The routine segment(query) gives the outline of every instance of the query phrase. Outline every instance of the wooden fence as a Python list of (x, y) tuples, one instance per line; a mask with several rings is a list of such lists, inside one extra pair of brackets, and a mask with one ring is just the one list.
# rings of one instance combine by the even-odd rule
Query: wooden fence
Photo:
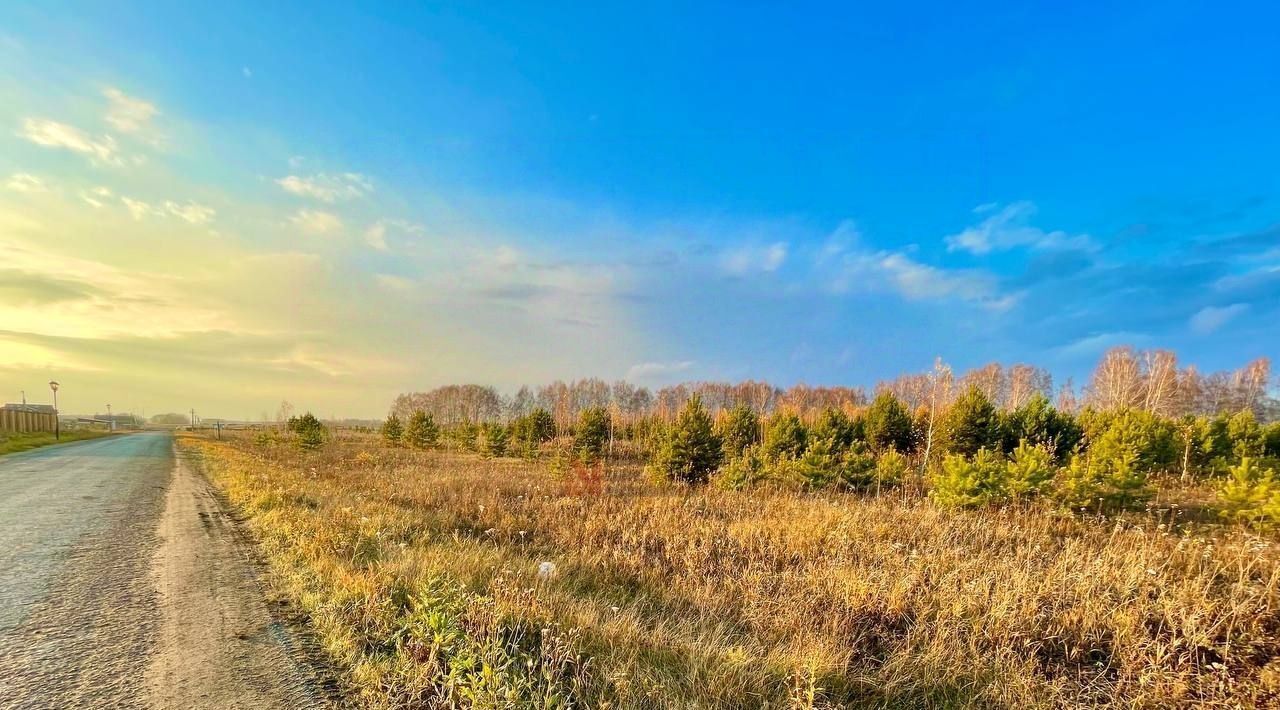
[(48, 413), (0, 409), (0, 432), (54, 432), (56, 415)]

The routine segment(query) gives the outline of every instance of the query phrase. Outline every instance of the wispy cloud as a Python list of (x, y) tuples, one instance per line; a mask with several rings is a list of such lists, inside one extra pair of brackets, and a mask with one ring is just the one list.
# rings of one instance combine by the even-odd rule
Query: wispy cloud
[(105, 206), (105, 200), (112, 198), (112, 192), (108, 187), (101, 186), (80, 191), (80, 196), (83, 201), (96, 209)]
[[(1027, 200), (1010, 204), (992, 214), (977, 225), (945, 238), (949, 251), (966, 251), (976, 255), (984, 255), (994, 251), (1004, 251), (1019, 247), (1028, 247), (1038, 249), (1068, 249), (1089, 250), (1094, 248), (1092, 240), (1086, 235), (1070, 235), (1062, 231), (1045, 231), (1028, 223), (1036, 211), (1035, 205)], [(975, 209), (976, 214), (987, 214), (996, 210), (997, 204), (989, 203)]]
[(1200, 335), (1207, 335), (1217, 331), (1228, 323), (1249, 310), (1249, 305), (1241, 302), (1221, 307), (1205, 307), (1196, 312), (1189, 320), (1189, 325), (1193, 333)]
[(95, 138), (79, 128), (66, 124), (44, 119), (26, 118), (17, 135), (34, 144), (48, 148), (67, 150), (87, 156), (96, 163), (119, 164), (123, 162), (118, 152), (116, 141), (110, 136)]
[(314, 199), (328, 203), (363, 197), (373, 192), (373, 183), (368, 177), (358, 173), (344, 173), (337, 175), (321, 173), (306, 177), (290, 175), (275, 181), (280, 187), (291, 194)]
[(126, 196), (121, 196), (121, 201), (134, 219), (140, 221), (149, 215), (159, 212), (149, 204), (143, 201), (130, 198)]
[(720, 266), (724, 272), (733, 276), (744, 276), (752, 274), (776, 272), (787, 260), (789, 245), (785, 242), (775, 242), (767, 245), (744, 245), (727, 250), (720, 255)]
[(6, 189), (16, 192), (28, 194), (42, 192), (46, 191), (48, 188), (45, 182), (39, 177), (26, 173), (14, 173), (5, 183)]
[(149, 102), (129, 96), (117, 88), (107, 88), (102, 93), (108, 100), (108, 106), (105, 116), (106, 123), (123, 133), (144, 135), (148, 140), (154, 137), (148, 135), (153, 129), (151, 121), (159, 112), (155, 105)]
[(387, 239), (388, 233), (393, 231), (408, 235), (422, 235), (427, 232), (423, 226), (406, 220), (392, 219), (383, 219), (371, 224), (363, 233), (364, 241), (373, 249), (385, 252), (390, 251), (391, 247)]
[(305, 209), (300, 209), (289, 219), (293, 224), (307, 233), (319, 235), (334, 233), (340, 231), (343, 227), (343, 221), (336, 215), (329, 212)]
[(184, 204), (179, 204), (172, 201), (166, 201), (163, 206), (168, 213), (189, 223), (198, 225), (207, 223), (215, 217), (216, 211), (210, 207), (189, 201)]
[(971, 303), (995, 311), (1007, 310), (1018, 302), (1020, 294), (1001, 294), (997, 277), (984, 271), (971, 269), (950, 269), (921, 262), (903, 251), (867, 248), (861, 244), (861, 235), (847, 222), (837, 230), (817, 254), (815, 263), (820, 272), (828, 274), (828, 287), (836, 293), (891, 291), (908, 300), (954, 300)]

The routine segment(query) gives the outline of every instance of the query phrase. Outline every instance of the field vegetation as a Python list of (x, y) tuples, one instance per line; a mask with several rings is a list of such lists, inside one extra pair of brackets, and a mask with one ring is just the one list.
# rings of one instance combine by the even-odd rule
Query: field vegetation
[(401, 398), (380, 432), (333, 431), (302, 416), (283, 429), (221, 442), (193, 439), (211, 477), (252, 522), (284, 593), (302, 607), (361, 701), (375, 707), (874, 707), (1273, 706), (1280, 703), (1280, 464), (1280, 438), (1265, 360), (1219, 376), (1178, 369), (1167, 353), (1108, 352), (1079, 400), (1068, 386), (1051, 402), (1047, 376), (1026, 366), (984, 368), (956, 379), (941, 363), (932, 372), (881, 384), (874, 399), (848, 388), (779, 390), (758, 384), (681, 386), (653, 394), (627, 385), (559, 384), (503, 402), (479, 386), (453, 387)]
[(25, 433), (7, 432), (0, 432), (0, 455), (18, 452), (59, 443), (66, 443), (109, 435), (109, 432), (101, 430), (78, 429), (61, 432), (60, 438), (56, 438), (54, 432), (29, 432)]

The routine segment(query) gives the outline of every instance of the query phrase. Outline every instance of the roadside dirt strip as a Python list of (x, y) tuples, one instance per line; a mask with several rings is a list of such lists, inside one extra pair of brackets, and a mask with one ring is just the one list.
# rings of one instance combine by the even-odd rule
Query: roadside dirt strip
[(0, 458), (0, 549), (0, 590), (0, 708), (315, 708), (336, 706), (336, 696), (305, 637), (268, 603), (251, 547), (190, 459), (175, 454), (171, 436), (147, 433), (58, 447)]

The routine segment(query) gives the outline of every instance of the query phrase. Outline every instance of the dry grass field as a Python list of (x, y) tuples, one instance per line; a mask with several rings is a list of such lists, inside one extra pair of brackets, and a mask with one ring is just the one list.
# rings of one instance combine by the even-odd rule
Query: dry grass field
[(601, 477), (579, 471), (556, 475), (544, 464), (388, 447), (372, 436), (344, 435), (316, 453), (245, 438), (222, 442), (186, 437), (181, 445), (200, 451), (208, 475), (248, 519), (272, 565), (274, 582), (306, 614), (361, 703), (373, 707), (1044, 707), (1259, 707), (1280, 705), (1280, 547), (1241, 528), (1196, 521), (1195, 510), (1158, 503), (1152, 511), (1119, 518), (1077, 517), (1032, 507), (947, 511), (909, 490), (882, 497), (766, 491), (733, 492), (652, 484), (635, 467), (617, 466)]

